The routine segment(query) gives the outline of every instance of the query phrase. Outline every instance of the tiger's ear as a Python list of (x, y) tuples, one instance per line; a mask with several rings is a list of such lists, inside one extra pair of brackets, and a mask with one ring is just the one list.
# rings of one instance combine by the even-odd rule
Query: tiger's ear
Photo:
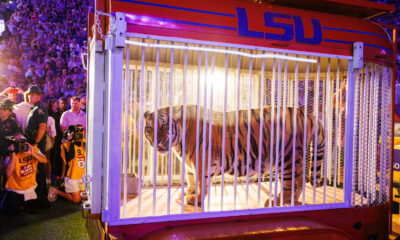
[(147, 110), (144, 114), (144, 117), (147, 118), (150, 114), (149, 110), (148, 112)]

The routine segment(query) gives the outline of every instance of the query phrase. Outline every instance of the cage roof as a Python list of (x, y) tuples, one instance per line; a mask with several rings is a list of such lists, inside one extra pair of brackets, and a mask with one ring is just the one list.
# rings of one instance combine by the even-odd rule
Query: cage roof
[[(125, 13), (128, 36), (154, 37), (154, 39), (183, 42), (188, 41), (192, 43), (214, 45), (209, 43), (214, 43), (219, 46), (241, 48), (249, 46), (253, 48), (262, 48), (267, 51), (280, 51), (301, 54), (305, 53), (326, 54), (345, 56), (353, 56), (353, 43), (358, 42), (364, 42), (364, 60), (392, 65), (393, 61), (393, 46), (391, 38), (385, 30), (376, 24), (365, 19), (366, 17), (370, 17), (394, 10), (394, 6), (358, 0), (303, 0), (300, 4), (293, 0), (267, 0), (272, 4), (266, 2), (262, 4), (241, 0), (201, 0), (196, 2), (176, 0), (111, 0), (109, 12), (113, 13), (120, 12)], [(336, 14), (326, 12), (334, 10)]]

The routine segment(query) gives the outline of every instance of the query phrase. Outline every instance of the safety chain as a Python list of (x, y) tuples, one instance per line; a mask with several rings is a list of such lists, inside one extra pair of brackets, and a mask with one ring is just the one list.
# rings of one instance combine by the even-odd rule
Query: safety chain
[[(111, 30), (114, 22), (115, 21), (115, 17), (111, 14), (105, 13), (106, 12), (97, 11), (95, 12), (96, 22), (97, 30), (100, 35), (101, 38), (104, 39), (108, 36), (112, 34)], [(100, 25), (100, 22), (99, 15), (102, 15), (107, 16), (111, 18), (111, 21), (110, 28), (106, 34), (107, 35), (103, 35), (103, 33), (102, 29)]]

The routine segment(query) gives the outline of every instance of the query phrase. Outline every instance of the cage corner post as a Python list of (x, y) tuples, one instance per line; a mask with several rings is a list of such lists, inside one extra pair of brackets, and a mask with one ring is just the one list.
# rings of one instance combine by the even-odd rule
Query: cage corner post
[(364, 50), (362, 42), (355, 42), (353, 48), (353, 59), (348, 62), (348, 68), (347, 85), (346, 87), (347, 91), (346, 114), (345, 147), (345, 152), (344, 193), (344, 203), (351, 208), (352, 204), (352, 194), (353, 164), (354, 130), (354, 114), (355, 110), (354, 106), (355, 98), (355, 92), (358, 89), (355, 89), (356, 73), (356, 69), (359, 69), (363, 67), (364, 60), (363, 57), (363, 50)]
[(106, 64), (105, 60), (104, 35), (107, 31), (107, 27), (109, 19), (105, 16), (100, 16), (96, 14), (99, 12), (107, 12), (108, 0), (94, 0), (95, 10), (95, 14), (92, 15), (92, 22), (89, 18), (89, 25), (88, 29), (91, 29), (89, 36), (88, 56), (87, 61), (88, 91), (87, 98), (88, 98), (86, 139), (88, 144), (86, 144), (86, 152), (87, 156), (86, 163), (86, 174), (83, 180), (85, 184), (88, 199), (82, 204), (83, 210), (87, 203), (90, 210), (90, 218), (100, 218), (102, 215), (102, 199), (104, 199), (103, 183), (102, 178), (103, 178), (104, 148), (104, 120), (105, 116), (104, 112), (105, 104), (104, 94), (105, 88)]
[(125, 36), (126, 28), (125, 15), (122, 13), (116, 13), (115, 20), (109, 28), (115, 30), (106, 38), (106, 54), (105, 63), (106, 69), (105, 73), (106, 77), (105, 81), (106, 85), (105, 98), (106, 105), (105, 126), (105, 140), (104, 142), (106, 151), (104, 169), (104, 190), (103, 194), (107, 199), (103, 205), (103, 220), (109, 223), (116, 222), (120, 219), (121, 174), (122, 158), (122, 108), (123, 104), (122, 93), (123, 89), (122, 85), (123, 81), (123, 55), (125, 44)]
[(103, 143), (103, 121), (104, 117), (103, 113), (104, 105), (104, 66), (105, 62), (103, 46), (103, 41), (94, 39), (89, 49), (88, 68), (89, 83), (88, 102), (88, 109), (87, 116), (88, 120), (87, 133), (87, 142), (91, 143), (87, 145), (87, 158), (86, 177), (88, 177), (88, 201), (91, 205), (90, 210), (92, 216), (101, 214), (102, 174), (103, 169), (102, 166), (103, 153), (102, 149)]

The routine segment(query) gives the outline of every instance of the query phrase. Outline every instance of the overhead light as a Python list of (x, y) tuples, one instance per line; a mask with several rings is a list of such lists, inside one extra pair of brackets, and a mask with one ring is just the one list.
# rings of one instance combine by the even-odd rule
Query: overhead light
[(242, 52), (234, 50), (221, 49), (206, 47), (189, 46), (179, 45), (166, 44), (150, 43), (146, 43), (128, 40), (124, 40), (126, 44), (145, 47), (173, 49), (186, 50), (201, 51), (218, 53), (222, 53), (235, 55), (252, 58), (271, 58), (287, 60), (302, 62), (313, 63), (317, 63), (316, 59), (303, 58), (284, 55), (267, 53), (263, 54), (254, 54)]

